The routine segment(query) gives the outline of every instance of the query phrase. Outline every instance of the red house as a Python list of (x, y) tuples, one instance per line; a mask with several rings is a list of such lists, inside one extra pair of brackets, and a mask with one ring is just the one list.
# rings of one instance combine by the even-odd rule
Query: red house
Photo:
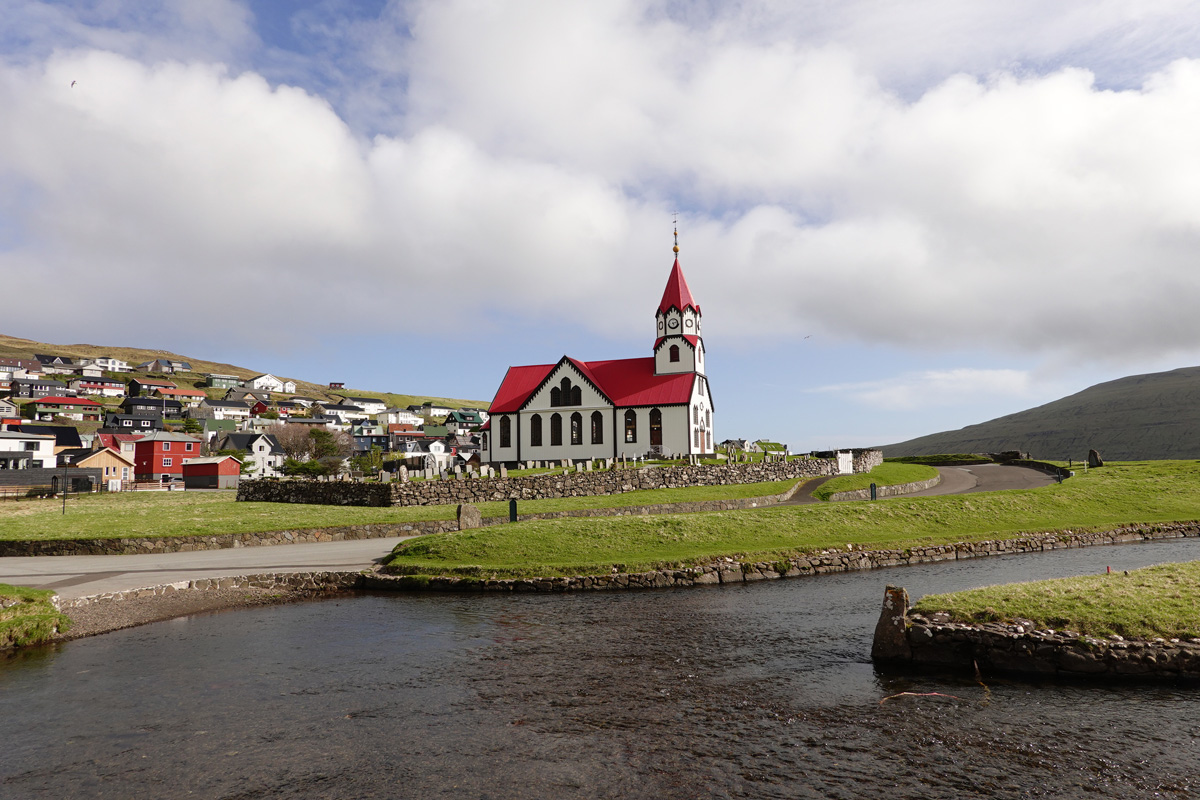
[(134, 442), (135, 458), (135, 475), (137, 480), (154, 480), (165, 481), (182, 477), (185, 460), (199, 457), (201, 453), (201, 441), (194, 437), (172, 432), (157, 431)]
[(183, 477), (186, 489), (197, 489), (237, 488), (241, 470), (242, 462), (235, 457), (228, 455), (224, 456), (191, 458), (183, 465)]

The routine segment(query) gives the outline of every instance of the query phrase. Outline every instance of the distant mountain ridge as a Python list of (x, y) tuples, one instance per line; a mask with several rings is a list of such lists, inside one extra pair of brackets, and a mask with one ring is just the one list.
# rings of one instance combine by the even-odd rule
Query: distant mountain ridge
[(1166, 372), (1130, 376), (1092, 386), (1076, 394), (1031, 409), (953, 431), (941, 432), (882, 447), (886, 457), (943, 453), (1024, 451), (1039, 459), (1085, 459), (1089, 449), (1095, 449), (1107, 460), (1149, 460), (1200, 458), (1200, 367), (1189, 367)]
[(297, 381), (297, 394), (324, 400), (343, 395), (378, 397), (395, 406), (404, 407), (429, 400), (456, 408), (460, 406), (486, 408), (490, 401), (467, 400), (429, 395), (411, 395), (373, 390), (349, 389), (330, 390), (328, 386), (301, 380), (289, 375), (283, 375), (271, 370), (254, 370), (226, 363), (214, 362), (161, 350), (140, 348), (99, 346), (90, 344), (57, 345), (0, 334), (0, 357), (32, 358), (35, 353), (82, 358), (109, 356), (128, 362), (131, 367), (157, 359), (187, 361), (193, 370), (178, 376), (181, 381), (188, 382), (203, 379), (204, 373), (221, 373), (248, 379), (266, 373)]

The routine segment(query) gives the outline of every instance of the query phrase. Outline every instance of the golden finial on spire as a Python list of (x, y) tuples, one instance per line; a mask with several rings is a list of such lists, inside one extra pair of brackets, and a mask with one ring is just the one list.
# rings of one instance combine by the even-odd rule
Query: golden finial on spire
[(678, 215), (676, 211), (673, 215), (674, 236), (674, 240), (673, 253), (678, 254), (680, 249), (678, 245), (678, 241), (677, 218)]

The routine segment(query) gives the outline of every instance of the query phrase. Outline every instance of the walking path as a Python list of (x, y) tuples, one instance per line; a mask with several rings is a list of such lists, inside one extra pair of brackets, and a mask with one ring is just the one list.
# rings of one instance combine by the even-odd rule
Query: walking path
[(68, 599), (197, 579), (271, 572), (355, 571), (368, 568), (388, 554), (398, 543), (410, 537), (335, 542), (137, 555), (0, 557), (0, 583), (54, 590), (64, 599)]
[[(273, 572), (355, 571), (371, 567), (393, 549), (396, 544), (414, 536), (324, 543), (233, 548), (218, 550), (135, 555), (0, 557), (0, 583), (55, 590), (64, 600), (189, 580)], [(1047, 485), (1056, 481), (1052, 476), (1031, 468), (991, 464), (977, 466), (938, 468), (943, 480), (938, 486), (905, 497), (1030, 488)], [(811, 492), (828, 479), (811, 480), (787, 505), (816, 502)]]

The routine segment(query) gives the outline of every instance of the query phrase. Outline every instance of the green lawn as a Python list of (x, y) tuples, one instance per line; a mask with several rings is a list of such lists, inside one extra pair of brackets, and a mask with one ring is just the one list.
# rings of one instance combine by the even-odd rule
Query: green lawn
[(49, 590), (39, 590), (0, 583), (0, 649), (46, 642), (58, 630), (65, 631), (70, 622), (66, 616), (59, 613), (53, 606), (50, 599), (55, 593)]
[(866, 489), (873, 483), (879, 487), (918, 482), (935, 477), (938, 473), (933, 467), (914, 464), (885, 462), (867, 473), (839, 476), (828, 481), (812, 493), (819, 500), (827, 500), (835, 493)]
[(918, 498), (891, 498), (874, 502), (789, 506), (719, 513), (536, 521), (426, 537), (401, 544), (391, 556), (391, 565), (413, 574), (454, 574), (510, 577), (607, 573), (614, 566), (623, 571), (642, 571), (667, 566), (706, 563), (723, 556), (758, 562), (853, 543), (856, 547), (899, 549), (922, 545), (1012, 537), (1024, 532), (1100, 530), (1131, 523), (1149, 523), (1200, 519), (1200, 465), (1193, 461), (1116, 463), (1040, 489)]
[[(70, 496), (65, 517), (62, 513), (61, 501), (55, 499), (0, 502), (0, 540), (47, 540), (230, 534), (376, 523), (402, 523), (415, 521), (455, 519), (456, 505), (378, 508), (270, 503), (235, 502), (233, 492), (135, 492)], [(520, 514), (540, 513), (587, 508), (605, 508), (678, 502), (767, 496), (784, 492), (795, 484), (795, 480), (737, 485), (637, 491), (611, 496), (566, 498), (518, 502)], [(483, 516), (508, 517), (508, 501), (478, 504)]]
[(1180, 638), (1200, 636), (1200, 562), (1159, 565), (1132, 571), (989, 587), (950, 594), (926, 596), (913, 609), (925, 613), (948, 610), (953, 620), (972, 623), (1021, 619), (1032, 620), (1038, 627), (1070, 631), (1097, 636), (1117, 635), (1140, 638)]

